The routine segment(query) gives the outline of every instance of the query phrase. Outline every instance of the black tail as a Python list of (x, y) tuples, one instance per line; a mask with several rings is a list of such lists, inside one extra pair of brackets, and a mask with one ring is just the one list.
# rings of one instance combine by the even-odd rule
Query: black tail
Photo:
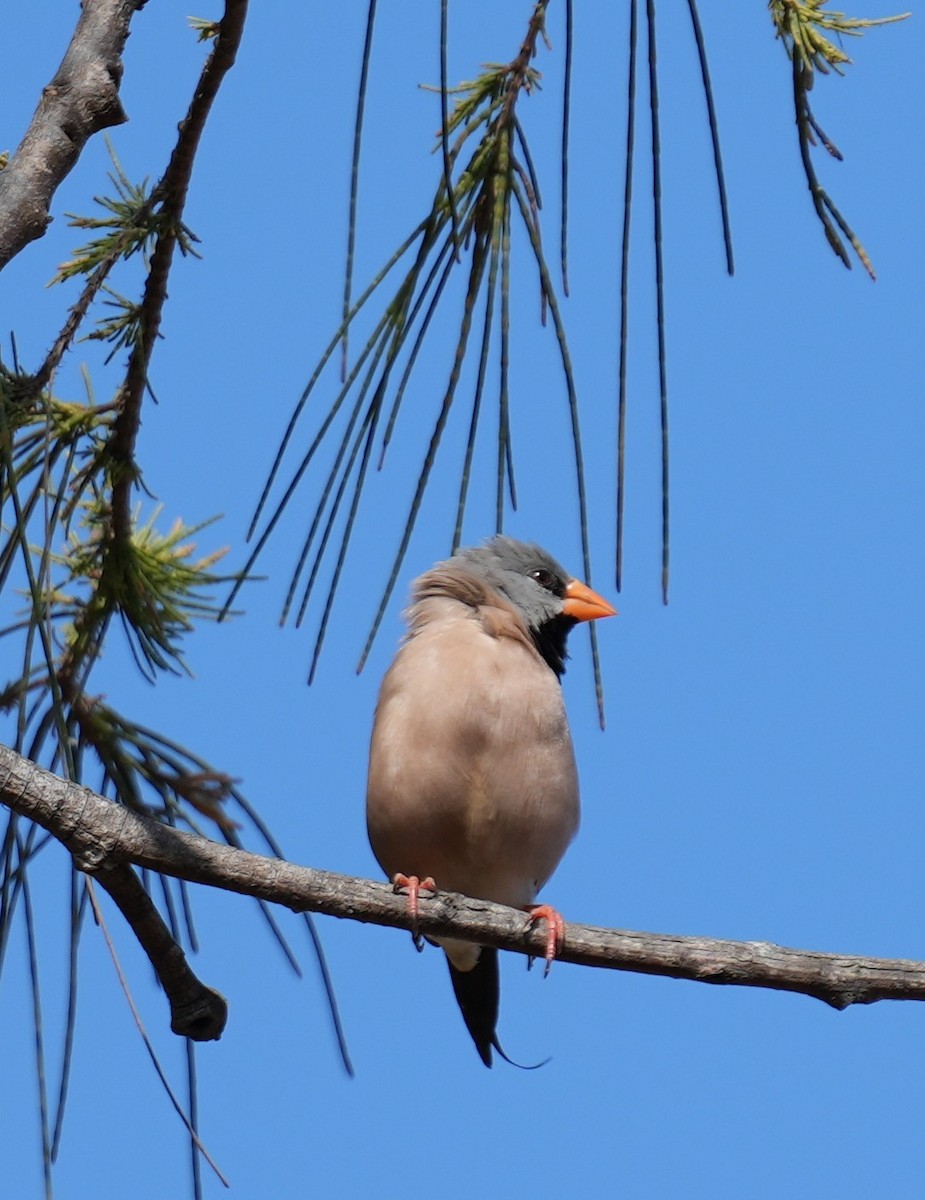
[(538, 1063), (526, 1065), (517, 1062), (510, 1058), (501, 1046), (496, 1033), (500, 996), (500, 980), (497, 948), (481, 947), (479, 958), (475, 967), (468, 971), (460, 971), (446, 958), (456, 998), (468, 1029), (483, 1062), (489, 1069), (492, 1065), (492, 1048), (510, 1065), (526, 1070), (532, 1070), (545, 1065), (550, 1059), (545, 1059)]
[(497, 949), (490, 947), (482, 947), (475, 967), (467, 972), (459, 970), (447, 959), (455, 995), (467, 1027), (483, 1062), (489, 1069), (492, 1065), (492, 1047), (496, 1048), (503, 1054), (497, 1040), (496, 1029), (499, 1010), (500, 990), (498, 955)]

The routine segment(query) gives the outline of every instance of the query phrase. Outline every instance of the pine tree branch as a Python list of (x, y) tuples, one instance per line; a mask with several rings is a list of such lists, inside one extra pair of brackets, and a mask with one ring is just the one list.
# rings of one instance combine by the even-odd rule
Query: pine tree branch
[[(410, 929), (406, 898), (395, 894), (389, 885), (303, 867), (253, 854), (165, 826), (56, 776), (0, 746), (0, 802), (39, 824), (66, 846), (81, 869), (97, 875), (132, 864), (186, 880), (281, 904), (297, 912), (310, 911), (402, 929)], [(765, 942), (745, 942), (617, 930), (569, 923), (560, 959), (566, 962), (715, 984), (732, 984), (793, 992), (817, 998), (837, 1009), (884, 999), (925, 1001), (925, 963), (790, 949)], [(531, 929), (523, 913), (492, 903), (443, 892), (421, 902), (418, 925), (421, 934), (449, 936), (528, 955), (541, 956), (545, 942), (542, 930)], [(159, 955), (152, 953), (144, 923), (132, 925), (157, 968)]]
[(117, 466), (112, 498), (113, 532), (116, 539), (125, 539), (132, 533), (131, 496), (137, 478), (134, 453), (151, 356), (158, 336), (163, 308), (167, 297), (167, 283), (175, 250), (181, 238), (182, 218), (197, 151), (213, 104), (227, 72), (233, 67), (243, 34), (249, 0), (226, 0), (223, 18), (218, 24), (215, 45), (205, 64), (185, 118), (180, 122), (178, 139), (164, 175), (154, 190), (152, 200), (161, 205), (163, 228), (156, 241), (139, 313), (141, 336), (129, 359), (121, 400), (121, 410), (115, 422), (110, 450)]
[(49, 206), (54, 192), (76, 163), (89, 137), (102, 130), (122, 123), (127, 119), (118, 96), (123, 69), (122, 55), (132, 18), (146, 0), (95, 0), (84, 5), (68, 49), (53, 79), (43, 90), (36, 112), (18, 149), (0, 175), (0, 270), (31, 241), (42, 236), (50, 222)]
[[(220, 993), (202, 983), (192, 970), (182, 948), (174, 938), (137, 875), (127, 863), (117, 862), (91, 871), (99, 885), (109, 894), (132, 929), (151, 963), (167, 997), (171, 1013), (171, 1028), (174, 1033), (199, 1041), (218, 1040), (223, 1033), (227, 1019), (227, 1002)], [(78, 866), (86, 871), (90, 865), (78, 859)]]

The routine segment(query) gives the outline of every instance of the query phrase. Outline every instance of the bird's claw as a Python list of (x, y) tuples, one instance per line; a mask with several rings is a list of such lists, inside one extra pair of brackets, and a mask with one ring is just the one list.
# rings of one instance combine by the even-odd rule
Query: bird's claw
[(530, 932), (539, 920), (546, 920), (546, 934), (544, 978), (548, 975), (553, 961), (561, 952), (565, 939), (565, 922), (559, 911), (547, 904), (531, 905), (526, 910), (529, 915), (529, 923), (528, 928)]
[(419, 895), (422, 890), (435, 894), (437, 890), (433, 878), (429, 876), (422, 879), (415, 875), (406, 875), (398, 872), (393, 878), (393, 890), (396, 894), (406, 891), (408, 902), (408, 914), (410, 919), (413, 944), (419, 953), (424, 950), (424, 940), (418, 929), (419, 903)]

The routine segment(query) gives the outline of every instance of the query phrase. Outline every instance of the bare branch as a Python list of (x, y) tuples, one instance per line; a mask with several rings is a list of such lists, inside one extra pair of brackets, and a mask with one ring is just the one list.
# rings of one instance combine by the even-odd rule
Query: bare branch
[[(94, 872), (97, 881), (116, 903), (148, 957), (163, 987), (170, 1006), (172, 1032), (196, 1041), (218, 1040), (223, 1032), (227, 1018), (227, 1002), (221, 994), (201, 982), (192, 970), (181, 947), (176, 941), (135, 873), (128, 864), (116, 862)], [(85, 864), (78, 860), (78, 865), (83, 869)]]
[(82, 5), (81, 15), (66, 53), (52, 81), (45, 87), (35, 113), (19, 148), (0, 174), (0, 270), (30, 242), (42, 236), (50, 222), (49, 207), (53, 194), (76, 163), (89, 137), (102, 130), (122, 123), (127, 119), (118, 96), (123, 69), (121, 57), (129, 31), (130, 20), (146, 0), (97, 0)]
[[(103, 878), (116, 867), (129, 862), (175, 877), (285, 905), (295, 911), (309, 911), (409, 930), (407, 902), (384, 884), (303, 867), (249, 853), (159, 824), (48, 772), (6, 748), (0, 746), (0, 802), (43, 826), (70, 850), (81, 869)], [(747, 942), (623, 931), (569, 923), (561, 959), (566, 962), (711, 983), (760, 987), (809, 995), (839, 1009), (884, 999), (925, 1001), (925, 962), (874, 958), (790, 949), (763, 942)], [(417, 923), (422, 934), (450, 936), (528, 955), (541, 955), (545, 939), (517, 910), (451, 893), (440, 893), (422, 903)], [(152, 953), (143, 922), (133, 927), (156, 966), (159, 956)]]
[(113, 531), (117, 539), (126, 539), (131, 533), (131, 493), (137, 477), (134, 461), (134, 448), (140, 423), (140, 411), (151, 357), (158, 335), (163, 307), (167, 297), (167, 280), (182, 228), (182, 216), (196, 155), (208, 116), (226, 74), (233, 66), (243, 33), (248, 4), (247, 0), (227, 0), (214, 49), (207, 60), (185, 118), (180, 124), (179, 136), (166, 171), (153, 193), (153, 198), (163, 204), (163, 211), (169, 218), (155, 245), (140, 312), (142, 336), (129, 359), (120, 413), (116, 421), (110, 447), (115, 462), (124, 469), (117, 471), (112, 497)]

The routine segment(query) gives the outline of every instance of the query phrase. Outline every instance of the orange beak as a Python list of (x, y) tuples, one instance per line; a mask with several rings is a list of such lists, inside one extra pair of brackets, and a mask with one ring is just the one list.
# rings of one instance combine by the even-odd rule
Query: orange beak
[(563, 608), (565, 613), (577, 621), (592, 620), (617, 614), (617, 610), (602, 597), (585, 584), (573, 578), (566, 587)]

